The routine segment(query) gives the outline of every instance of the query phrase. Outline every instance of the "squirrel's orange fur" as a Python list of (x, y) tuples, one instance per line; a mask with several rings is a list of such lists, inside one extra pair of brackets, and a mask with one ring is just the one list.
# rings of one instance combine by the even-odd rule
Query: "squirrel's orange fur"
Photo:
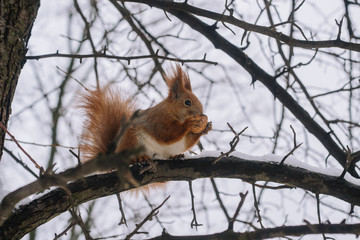
[(82, 161), (90, 160), (100, 154), (106, 154), (110, 145), (114, 140), (121, 128), (124, 122), (129, 120), (136, 108), (134, 101), (129, 98), (127, 99), (122, 97), (119, 91), (111, 89), (108, 87), (91, 91), (82, 95), (82, 105), (79, 106), (84, 109), (86, 118), (83, 125), (83, 131), (81, 138), (80, 148), (82, 155)]
[[(110, 144), (115, 144), (115, 152), (119, 152), (125, 150), (140, 147), (144, 149), (143, 153), (137, 160), (149, 159), (159, 157), (166, 158), (170, 158), (181, 154), (196, 144), (201, 136), (211, 130), (211, 122), (207, 122), (207, 116), (203, 114), (203, 108), (201, 103), (192, 92), (190, 80), (187, 74), (177, 65), (171, 76), (165, 76), (169, 89), (168, 97), (156, 105), (148, 109), (139, 111), (132, 117), (136, 109), (134, 103), (130, 98), (126, 99), (122, 97), (120, 93), (107, 87), (88, 92), (83, 95), (82, 107), (86, 113), (86, 120), (85, 120), (80, 148), (82, 152), (83, 160), (88, 160), (100, 154), (106, 154), (109, 150)], [(123, 135), (116, 139), (120, 131)], [(122, 129), (125, 125), (127, 129)]]

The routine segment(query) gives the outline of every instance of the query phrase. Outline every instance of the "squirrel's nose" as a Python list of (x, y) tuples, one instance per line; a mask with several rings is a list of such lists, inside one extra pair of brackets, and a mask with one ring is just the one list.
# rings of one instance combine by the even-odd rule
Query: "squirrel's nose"
[(191, 115), (204, 115), (202, 111), (198, 110), (199, 111), (193, 111), (192, 110)]

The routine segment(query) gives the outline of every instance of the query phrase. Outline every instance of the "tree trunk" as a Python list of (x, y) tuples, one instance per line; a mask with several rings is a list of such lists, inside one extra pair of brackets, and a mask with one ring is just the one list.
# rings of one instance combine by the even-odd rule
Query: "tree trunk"
[[(27, 45), (30, 35), (30, 33), (40, 5), (40, 0), (0, 0), (0, 101), (0, 120), (3, 125), (6, 126), (11, 112), (11, 104), (20, 73), (21, 70), (25, 62), (25, 57), (27, 50)], [(4, 131), (0, 128), (0, 160), (2, 155), (5, 135)]]

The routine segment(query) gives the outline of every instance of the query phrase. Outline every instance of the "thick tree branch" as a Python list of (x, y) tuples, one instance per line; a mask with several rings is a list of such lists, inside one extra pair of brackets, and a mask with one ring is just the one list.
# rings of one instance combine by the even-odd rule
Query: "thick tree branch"
[[(118, 180), (123, 180), (128, 175), (127, 172), (129, 171), (128, 166), (130, 162), (130, 159), (134, 158), (134, 153), (138, 152), (139, 150), (131, 151), (108, 155), (109, 156), (99, 156), (96, 158), (81, 165), (58, 174), (47, 174), (40, 176), (37, 180), (22, 187), (10, 193), (4, 197), (0, 205), (0, 227), (11, 213), (16, 204), (25, 198), (33, 194), (44, 191), (50, 187), (55, 186), (60, 186), (66, 193), (71, 194), (71, 190), (69, 190), (66, 184), (69, 182), (74, 181), (92, 173), (108, 171), (112, 169), (117, 169), (117, 173), (121, 176)], [(125, 183), (128, 181), (121, 181), (124, 188), (129, 188), (129, 184)], [(136, 182), (135, 185), (139, 185)]]
[(216, 240), (220, 239), (235, 240), (256, 240), (273, 238), (278, 237), (295, 236), (299, 236), (309, 234), (318, 234), (322, 233), (337, 234), (345, 233), (349, 234), (351, 233), (357, 235), (360, 230), (360, 224), (313, 224), (315, 225), (291, 226), (284, 226), (273, 228), (261, 229), (254, 231), (241, 233), (230, 231), (226, 231), (219, 233), (206, 235), (186, 236), (173, 236), (164, 232), (161, 236), (150, 239), (148, 240)]
[[(250, 182), (263, 181), (268, 181), (286, 184), (316, 193), (329, 195), (343, 200), (354, 205), (360, 206), (360, 186), (351, 183), (343, 179), (314, 172), (308, 170), (290, 166), (285, 164), (280, 166), (278, 163), (261, 162), (232, 157), (225, 157), (216, 164), (212, 164), (216, 157), (205, 157), (197, 159), (177, 160), (166, 161), (166, 160), (158, 161), (156, 173), (151, 173), (147, 172), (140, 176), (135, 174), (141, 185), (145, 185), (149, 183), (174, 180), (192, 180), (200, 178), (214, 177), (221, 178), (235, 178)], [(72, 194), (70, 195), (62, 188), (56, 189), (35, 200), (24, 206), (19, 207), (4, 223), (0, 228), (1, 237), (5, 239), (18, 239), (27, 233), (56, 216), (66, 211), (71, 207), (88, 201), (94, 199), (110, 195), (127, 190), (133, 187), (116, 172), (112, 172), (106, 174), (96, 175), (84, 178), (66, 185), (66, 189)], [(67, 171), (76, 171), (75, 168)], [(101, 161), (110, 160), (105, 158)]]
[(238, 19), (231, 15), (226, 15), (210, 11), (190, 5), (187, 3), (183, 3), (164, 0), (120, 0), (123, 2), (134, 2), (147, 4), (151, 6), (157, 7), (170, 12), (173, 10), (177, 10), (193, 14), (199, 16), (204, 17), (225, 23), (228, 23), (241, 28), (246, 31), (250, 31), (265, 35), (281, 41), (292, 47), (299, 47), (308, 49), (329, 48), (334, 47), (360, 52), (360, 44), (343, 41), (341, 39), (327, 40), (318, 41), (302, 40), (296, 39), (292, 37), (277, 31), (274, 29), (269, 27), (252, 24)]
[[(33, 24), (37, 15), (37, 12), (40, 5), (40, 0), (20, 0), (15, 2), (6, 0), (0, 0), (0, 79), (0, 120), (6, 128), (11, 110), (11, 105), (21, 70), (25, 62), (24, 57), (27, 51), (27, 45)], [(5, 136), (5, 131), (0, 130), (0, 161), (2, 155)]]

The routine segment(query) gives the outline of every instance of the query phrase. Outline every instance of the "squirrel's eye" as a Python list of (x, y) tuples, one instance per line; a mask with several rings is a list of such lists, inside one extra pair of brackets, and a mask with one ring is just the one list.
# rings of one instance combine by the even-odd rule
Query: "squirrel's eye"
[(188, 98), (187, 101), (186, 99), (184, 103), (185, 105), (190, 107), (191, 106), (191, 102)]

